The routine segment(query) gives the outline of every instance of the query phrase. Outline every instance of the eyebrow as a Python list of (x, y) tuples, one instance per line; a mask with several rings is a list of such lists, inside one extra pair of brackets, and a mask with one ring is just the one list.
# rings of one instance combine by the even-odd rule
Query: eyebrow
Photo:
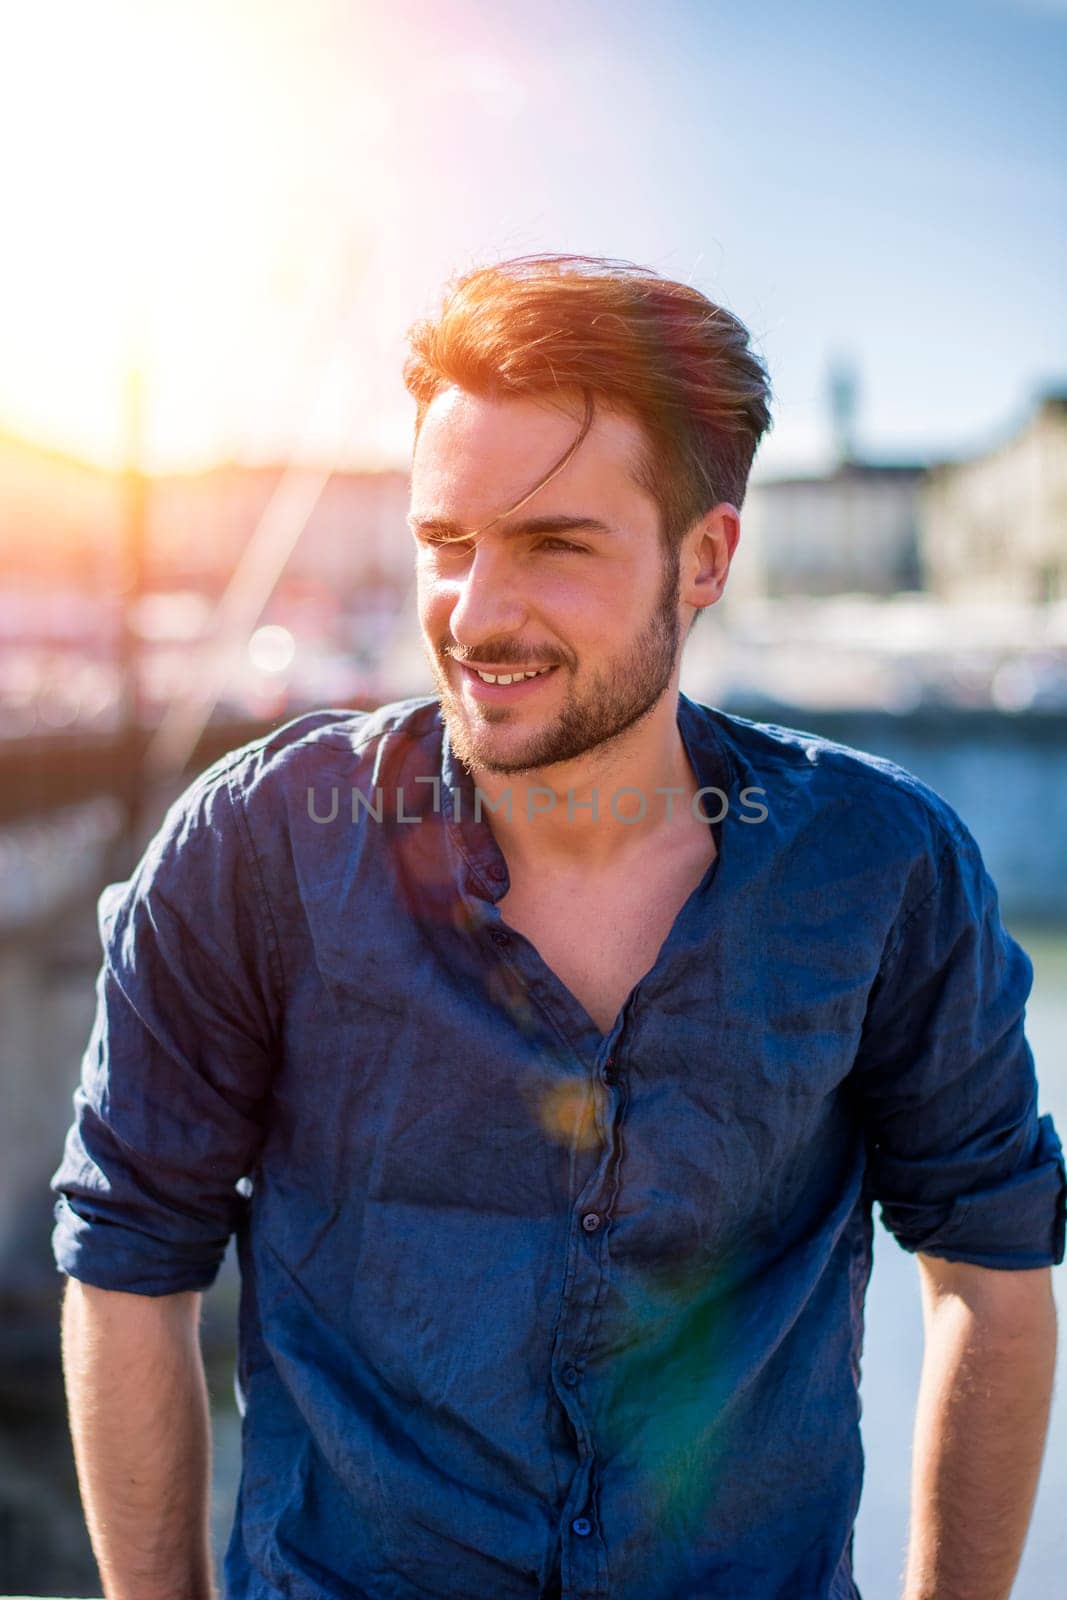
[[(516, 536), (570, 532), (584, 532), (609, 536), (613, 531), (610, 526), (596, 518), (561, 513), (520, 519), (510, 522), (502, 521), (497, 525), (502, 532)], [(448, 519), (409, 515), (406, 520), (412, 532), (433, 533), (459, 539), (467, 536), (462, 527)]]

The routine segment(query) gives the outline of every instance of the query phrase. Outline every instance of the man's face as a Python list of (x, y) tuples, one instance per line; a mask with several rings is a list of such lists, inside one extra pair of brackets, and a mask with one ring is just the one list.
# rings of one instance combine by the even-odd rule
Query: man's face
[[(411, 522), (417, 549), (418, 609), (423, 638), (455, 754), (468, 768), (503, 774), (521, 773), (572, 760), (621, 735), (656, 704), (672, 682), (681, 634), (677, 563), (664, 560), (657, 504), (633, 481), (632, 468), (642, 443), (640, 427), (628, 417), (598, 409), (592, 427), (569, 463), (521, 507), (461, 544), (443, 543), (442, 533), (473, 533), (523, 498), (565, 454), (582, 424), (582, 404), (567, 413), (528, 398), (485, 399), (451, 388), (435, 398), (424, 418), (413, 460)], [(504, 684), (486, 684), (473, 667), (503, 675), (548, 667), (541, 675)]]

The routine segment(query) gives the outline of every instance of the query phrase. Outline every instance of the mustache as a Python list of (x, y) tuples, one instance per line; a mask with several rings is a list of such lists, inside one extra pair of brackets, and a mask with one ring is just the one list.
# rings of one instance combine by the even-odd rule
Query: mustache
[(438, 653), (442, 658), (455, 660), (459, 664), (471, 667), (490, 666), (524, 666), (529, 662), (535, 662), (541, 666), (564, 664), (558, 659), (535, 649), (518, 652), (513, 645), (509, 647), (495, 651), (484, 650), (480, 656), (471, 655), (446, 648), (442, 648)]

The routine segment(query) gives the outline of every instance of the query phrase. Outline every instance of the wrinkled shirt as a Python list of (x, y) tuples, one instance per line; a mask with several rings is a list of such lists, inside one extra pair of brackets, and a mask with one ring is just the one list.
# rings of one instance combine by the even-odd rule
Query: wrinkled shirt
[(996, 893), (971, 834), (944, 800), (898, 766), (814, 735), (725, 713), (680, 695), (677, 721), (719, 852), (606, 1034), (497, 905), (509, 884), (506, 861), (432, 698), (306, 715), (214, 763), (176, 801), (130, 880), (103, 891), (98, 1005), (56, 1190), (55, 1258), (60, 1271), (101, 1287), (154, 1296), (208, 1287), (235, 1232), (242, 1280), (236, 1389), (243, 1418), (243, 1472), (224, 1568), (228, 1600), (711, 1600), (846, 1600), (862, 1471), (858, 1386), (874, 1202), (904, 1249), (1006, 1270), (1055, 1264), (1064, 1253), (1064, 1160), (1050, 1118), (1040, 1116), (1023, 1015), (1033, 968), (1001, 923)]

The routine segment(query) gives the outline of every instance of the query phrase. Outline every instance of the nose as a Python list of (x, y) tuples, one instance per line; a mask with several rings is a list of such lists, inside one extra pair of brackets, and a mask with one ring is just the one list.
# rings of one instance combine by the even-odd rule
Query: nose
[(470, 652), (488, 640), (520, 630), (526, 621), (527, 608), (521, 589), (521, 580), (514, 557), (502, 541), (483, 535), (476, 542), (464, 573), (455, 580), (456, 592), (449, 619), (450, 630), (458, 646)]

